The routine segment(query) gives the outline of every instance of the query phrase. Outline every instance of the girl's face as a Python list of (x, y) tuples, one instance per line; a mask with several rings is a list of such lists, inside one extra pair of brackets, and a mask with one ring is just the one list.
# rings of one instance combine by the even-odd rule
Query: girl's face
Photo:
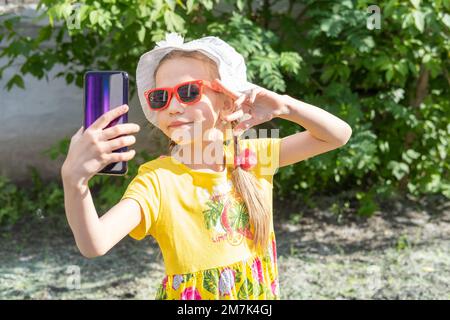
[[(178, 144), (189, 144), (195, 141), (199, 142), (216, 140), (219, 134), (224, 132), (224, 126), (220, 117), (221, 112), (232, 107), (232, 103), (224, 95), (204, 86), (202, 98), (196, 103), (189, 106), (179, 102), (173, 95), (169, 106), (161, 111), (157, 111), (157, 117), (158, 127), (170, 138)], [(194, 58), (181, 57), (164, 61), (158, 70), (155, 79), (156, 87), (173, 87), (180, 83), (188, 81), (201, 79), (206, 80), (213, 81), (212, 77), (209, 71), (206, 63)]]

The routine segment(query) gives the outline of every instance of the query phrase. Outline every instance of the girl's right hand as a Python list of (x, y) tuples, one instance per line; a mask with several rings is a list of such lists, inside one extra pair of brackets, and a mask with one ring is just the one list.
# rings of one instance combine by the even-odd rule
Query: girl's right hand
[(82, 182), (87, 184), (88, 180), (107, 165), (111, 163), (131, 160), (135, 155), (135, 150), (119, 153), (113, 151), (136, 143), (136, 138), (131, 133), (139, 132), (140, 128), (139, 125), (132, 123), (120, 124), (104, 129), (112, 121), (128, 111), (128, 105), (123, 105), (107, 112), (97, 119), (90, 127), (83, 131), (83, 126), (72, 136), (67, 156), (61, 170), (63, 178), (70, 179), (75, 182)]

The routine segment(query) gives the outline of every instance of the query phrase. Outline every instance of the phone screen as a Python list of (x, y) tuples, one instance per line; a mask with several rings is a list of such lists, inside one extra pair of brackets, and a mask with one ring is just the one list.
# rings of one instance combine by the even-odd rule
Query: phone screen
[[(100, 116), (109, 111), (124, 104), (128, 104), (128, 74), (123, 71), (89, 71), (85, 73), (84, 82), (84, 128), (86, 129), (96, 121)], [(116, 175), (124, 175), (128, 171), (127, 162), (121, 162), (111, 163), (97, 173), (99, 174)], [(128, 113), (126, 113), (110, 122), (104, 129), (111, 127), (117, 124), (128, 123)], [(128, 150), (127, 146), (113, 151), (114, 152), (124, 152)]]

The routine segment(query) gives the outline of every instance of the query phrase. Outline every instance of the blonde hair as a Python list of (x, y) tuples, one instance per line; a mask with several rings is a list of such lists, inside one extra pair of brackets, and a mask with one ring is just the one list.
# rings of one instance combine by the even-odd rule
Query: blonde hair
[[(270, 234), (270, 204), (268, 203), (258, 179), (251, 173), (238, 166), (233, 169), (231, 174), (233, 186), (236, 192), (243, 200), (248, 212), (250, 223), (253, 227), (254, 231), (254, 245), (256, 250), (263, 253), (266, 251), (269, 242)], [(197, 59), (206, 63), (208, 67), (208, 70), (212, 79), (220, 77), (216, 63), (211, 59), (199, 51), (189, 51), (173, 50), (160, 60), (159, 64), (155, 70), (153, 76), (155, 80), (157, 72), (164, 61), (180, 57)], [(234, 136), (234, 155), (239, 156), (238, 138)], [(170, 139), (168, 148), (170, 153), (176, 145), (174, 141)], [(238, 122), (234, 120), (231, 124), (233, 128)]]

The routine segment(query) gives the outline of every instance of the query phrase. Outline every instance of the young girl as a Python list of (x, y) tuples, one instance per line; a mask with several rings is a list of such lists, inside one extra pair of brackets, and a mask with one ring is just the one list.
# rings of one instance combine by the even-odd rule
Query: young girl
[[(216, 37), (206, 37), (186, 43), (178, 34), (170, 34), (151, 51), (143, 55), (139, 61), (136, 77), (139, 97), (145, 116), (171, 139), (170, 153), (141, 165), (137, 175), (129, 185), (120, 202), (99, 218), (88, 187), (88, 180), (109, 163), (131, 160), (135, 154), (134, 149), (121, 154), (111, 151), (136, 143), (133, 134), (139, 131), (139, 126), (130, 122), (103, 129), (114, 119), (129, 110), (126, 105), (106, 113), (85, 130), (81, 127), (71, 140), (68, 154), (61, 170), (64, 188), (66, 214), (80, 252), (88, 258), (104, 255), (117, 243), (127, 235), (139, 240), (150, 234), (158, 242), (164, 259), (166, 274), (158, 289), (156, 299), (280, 299), (276, 247), (272, 213), (272, 181), (277, 169), (345, 145), (351, 135), (351, 128), (346, 122), (321, 109), (286, 95), (281, 95), (246, 81), (246, 70), (243, 57), (230, 46)], [(282, 138), (237, 139), (243, 132), (276, 116), (297, 123), (307, 130)]]

